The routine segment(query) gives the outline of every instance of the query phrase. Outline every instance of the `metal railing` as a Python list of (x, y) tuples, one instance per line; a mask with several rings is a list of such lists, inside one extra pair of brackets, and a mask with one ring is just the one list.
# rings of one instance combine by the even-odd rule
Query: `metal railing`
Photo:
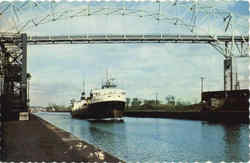
[(143, 35), (130, 34), (126, 35), (126, 34), (86, 34), (84, 35), (74, 35), (68, 36), (70, 35), (50, 36), (28, 36), (27, 42), (32, 45), (41, 44), (95, 44), (100, 43), (104, 44), (111, 43), (205, 43), (205, 44), (213, 42), (248, 42), (248, 36), (221, 36), (199, 35), (180, 35), (158, 34), (141, 34)]

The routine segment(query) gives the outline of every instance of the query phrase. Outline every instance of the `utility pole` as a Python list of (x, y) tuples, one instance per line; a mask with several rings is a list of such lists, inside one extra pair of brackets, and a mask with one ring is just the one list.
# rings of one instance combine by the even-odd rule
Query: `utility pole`
[(235, 90), (240, 90), (240, 83), (238, 79), (238, 75), (236, 71), (236, 79)]
[(158, 97), (158, 93), (156, 91), (156, 98), (155, 103), (157, 106)]
[(201, 96), (203, 92), (204, 83), (204, 79), (206, 78), (202, 77), (200, 78), (201, 80)]

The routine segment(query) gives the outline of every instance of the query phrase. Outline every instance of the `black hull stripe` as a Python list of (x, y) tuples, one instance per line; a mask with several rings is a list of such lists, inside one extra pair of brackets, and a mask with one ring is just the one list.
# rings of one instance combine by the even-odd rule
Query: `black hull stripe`
[(111, 101), (113, 102), (102, 102), (98, 103), (90, 104), (87, 109), (83, 110), (76, 111), (72, 112), (72, 117), (79, 118), (85, 118), (83, 119), (92, 118), (96, 119), (109, 118), (121, 118), (123, 115), (124, 110), (125, 106), (125, 102), (115, 101)]

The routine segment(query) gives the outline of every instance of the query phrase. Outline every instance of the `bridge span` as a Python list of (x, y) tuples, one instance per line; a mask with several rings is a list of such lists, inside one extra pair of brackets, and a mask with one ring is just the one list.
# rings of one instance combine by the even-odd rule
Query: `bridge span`
[[(195, 43), (204, 44), (220, 42), (221, 43), (231, 42), (246, 43), (249, 41), (249, 36), (239, 36), (217, 35), (212, 36), (210, 35), (181, 35), (159, 34), (139, 34), (141, 35), (133, 34), (85, 34), (83, 35), (69, 35), (47, 36), (27, 36), (27, 43), (30, 45), (35, 45), (58, 44), (103, 44), (114, 43), (112, 44), (119, 43)], [(3, 36), (0, 32), (0, 43), (12, 43), (22, 41), (21, 35), (17, 34), (15, 35), (11, 34), (9, 35), (5, 33)]]
[(110, 34), (102, 35), (90, 34), (86, 34), (84, 35), (75, 35), (69, 36), (65, 35), (59, 36), (28, 36), (27, 40), (28, 44), (33, 45), (40, 44), (38, 45), (45, 44), (99, 44), (97, 43), (104, 44), (102, 43), (106, 44), (113, 43), (111, 44), (120, 43), (193, 43), (206, 44), (216, 42), (248, 42), (248, 36), (221, 36), (199, 35), (178, 35), (160, 34), (156, 34), (134, 35), (131, 34), (127, 35), (118, 35)]

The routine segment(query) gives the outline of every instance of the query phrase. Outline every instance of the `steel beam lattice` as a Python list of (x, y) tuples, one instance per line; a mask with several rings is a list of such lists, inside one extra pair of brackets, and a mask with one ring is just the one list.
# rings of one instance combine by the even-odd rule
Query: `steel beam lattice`
[[(3, 106), (1, 110), (4, 116), (6, 115), (5, 120), (12, 119), (12, 118), (17, 119), (18, 113), (22, 111), (27, 111), (27, 67), (26, 63), (27, 57), (27, 34), (17, 34), (19, 35), (13, 34), (14, 35), (8, 34), (5, 35), (1, 34), (0, 36), (1, 58), (1, 79), (2, 83), (1, 97), (2, 101), (1, 105)], [(12, 42), (6, 42), (6, 38), (8, 40), (12, 40)]]
[[(112, 43), (110, 44), (125, 43), (171, 43), (204, 44), (210, 44), (214, 46), (218, 44), (225, 43), (225, 42), (230, 43), (237, 43), (237, 46), (240, 42), (242, 46), (248, 44), (248, 36), (215, 36), (213, 37), (209, 35), (178, 35), (160, 34), (156, 34), (134, 35), (119, 35), (109, 34), (111, 35), (106, 34), (104, 35), (87, 34), (83, 35), (73, 35), (69, 36), (65, 35), (59, 36), (28, 36), (27, 41), (29, 45), (36, 45), (59, 44), (107, 44)], [(249, 56), (249, 54), (240, 49), (241, 56)], [(3, 41), (8, 42), (12, 42), (7, 38)], [(221, 52), (224, 53), (223, 49)]]
[[(5, 130), (5, 121), (15, 119), (15, 120), (19, 118), (19, 112), (27, 112), (27, 74), (26, 76), (27, 70), (26, 63), (27, 57), (26, 59), (27, 53), (27, 34), (1, 34), (0, 37), (0, 116), (1, 120), (0, 131), (0, 161), (5, 160), (7, 156), (6, 148), (5, 135), (6, 137)], [(6, 42), (6, 38), (8, 40), (13, 40), (10, 42)]]

